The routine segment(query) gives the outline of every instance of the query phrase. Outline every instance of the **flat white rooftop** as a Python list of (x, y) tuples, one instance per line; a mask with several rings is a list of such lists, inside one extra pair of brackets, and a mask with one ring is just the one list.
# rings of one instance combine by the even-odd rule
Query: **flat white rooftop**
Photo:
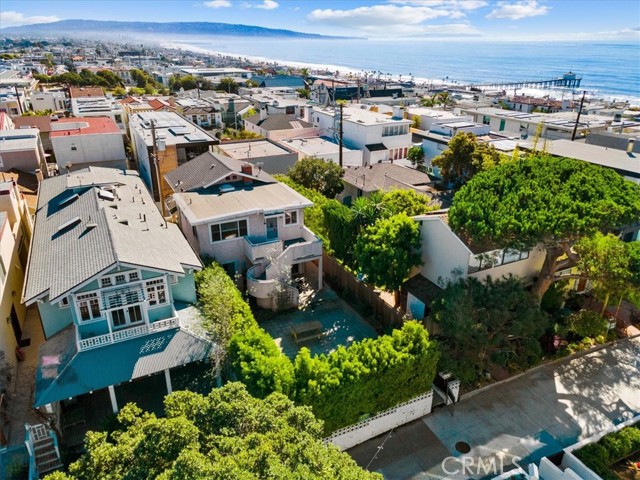
[(156, 135), (158, 139), (162, 139), (166, 145), (181, 145), (200, 142), (208, 142), (212, 143), (216, 140), (209, 135), (202, 129), (191, 123), (179, 115), (173, 112), (140, 112), (130, 116), (130, 128), (134, 130), (140, 134), (144, 140), (147, 147), (153, 147), (153, 139), (151, 129), (151, 120), (154, 120), (155, 124)]
[(639, 178), (640, 178), (640, 154), (634, 154), (631, 156), (624, 151), (578, 142), (573, 142), (569, 140), (563, 139), (547, 142), (547, 150), (549, 154), (576, 159), (630, 173)]
[[(343, 114), (345, 122), (350, 122), (368, 125), (374, 125), (385, 124), (390, 125), (405, 124), (409, 125), (413, 124), (412, 120), (395, 118), (378, 112), (374, 112), (366, 108), (354, 107), (348, 106), (343, 108)], [(329, 107), (324, 109), (314, 110), (314, 112), (323, 113), (326, 115), (335, 116), (337, 109)]]
[(33, 150), (37, 148), (39, 137), (38, 138), (39, 130), (35, 128), (27, 128), (25, 129), (1, 130), (0, 133), (0, 152), (25, 151)]
[(246, 188), (236, 188), (232, 191), (220, 194), (218, 192), (214, 193), (187, 192), (174, 194), (174, 198), (192, 224), (203, 223), (214, 220), (223, 220), (260, 212), (271, 213), (288, 208), (312, 206), (313, 203), (286, 185), (279, 183), (269, 183), (271, 184), (256, 185)]
[(263, 141), (228, 143), (218, 145), (218, 149), (230, 157), (236, 159), (241, 160), (258, 157), (266, 157), (271, 156), (291, 154), (292, 153), (277, 145), (265, 140)]
[[(339, 154), (339, 145), (335, 143), (330, 139), (326, 137), (312, 137), (310, 138), (287, 140), (283, 140), (283, 143), (301, 152), (306, 156), (314, 156), (319, 157), (323, 155)], [(354, 151), (344, 146), (343, 146), (343, 153)]]

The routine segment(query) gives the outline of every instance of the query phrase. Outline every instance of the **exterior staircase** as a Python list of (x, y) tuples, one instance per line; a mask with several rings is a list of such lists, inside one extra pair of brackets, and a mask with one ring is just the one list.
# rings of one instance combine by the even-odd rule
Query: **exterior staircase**
[(60, 457), (60, 453), (57, 438), (53, 430), (42, 424), (35, 425), (26, 425), (26, 441), (25, 441), (29, 455), (29, 480), (34, 480), (40, 478), (46, 474), (63, 467)]

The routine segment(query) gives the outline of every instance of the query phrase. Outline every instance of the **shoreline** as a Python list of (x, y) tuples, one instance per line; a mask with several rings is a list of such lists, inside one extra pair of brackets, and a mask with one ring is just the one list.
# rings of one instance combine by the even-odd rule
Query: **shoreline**
[[(366, 70), (342, 65), (324, 64), (309, 62), (284, 60), (255, 55), (247, 55), (235, 52), (227, 52), (200, 47), (189, 43), (174, 42), (157, 42), (161, 48), (176, 50), (182, 50), (205, 55), (228, 57), (239, 60), (245, 59), (250, 62), (260, 64), (273, 64), (284, 67), (303, 68), (308, 68), (317, 72), (337, 72), (341, 77), (350, 75), (361, 76), (365, 74)], [(565, 98), (578, 101), (584, 88), (575, 89), (546, 89), (526, 88), (518, 89), (518, 95), (527, 95), (539, 98), (547, 96), (552, 99), (560, 100)], [(620, 95), (587, 90), (587, 100), (591, 102), (604, 101), (620, 101), (629, 103), (629, 107), (640, 106), (640, 97), (629, 95)], [(442, 79), (417, 77), (412, 77), (414, 83), (418, 86), (461, 88), (454, 84), (446, 82)], [(391, 82), (400, 82), (399, 78), (405, 74), (391, 73)]]

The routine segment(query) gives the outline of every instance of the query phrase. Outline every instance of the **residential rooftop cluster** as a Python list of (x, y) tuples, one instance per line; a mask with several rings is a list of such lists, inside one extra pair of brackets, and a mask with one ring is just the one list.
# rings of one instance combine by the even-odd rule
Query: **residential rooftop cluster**
[[(445, 158), (462, 142), (497, 165), (536, 155), (570, 159), (612, 171), (635, 186), (640, 185), (640, 115), (623, 103), (579, 102), (431, 86), (333, 75), (305, 68), (283, 70), (277, 66), (156, 48), (140, 52), (121, 45), (85, 42), (71, 45), (54, 43), (20, 50), (5, 48), (0, 65), (0, 280), (2, 286), (0, 361), (12, 374), (0, 380), (0, 444), (23, 444), (26, 424), (31, 479), (63, 467), (60, 446), (82, 448), (84, 432), (134, 400), (153, 410), (165, 396), (210, 372), (229, 339), (212, 334), (197, 293), (196, 275), (215, 260), (246, 298), (262, 327), (274, 338), (276, 350), (293, 359), (308, 340), (314, 353), (330, 354), (340, 345), (325, 343), (329, 337), (349, 344), (371, 338), (411, 317), (439, 334), (431, 316), (432, 302), (456, 282), (489, 284), (513, 277), (529, 290), (544, 273), (548, 256), (544, 247), (514, 240), (508, 245), (480, 241), (448, 221), (459, 188), (487, 165), (452, 167)], [(391, 211), (394, 195), (406, 195), (406, 207), (418, 247), (401, 246), (417, 259), (396, 289), (373, 282), (374, 272), (366, 272), (367, 241), (374, 242), (375, 225), (384, 220), (390, 232), (402, 211)], [(571, 245), (557, 264), (571, 298), (602, 286), (565, 261), (572, 258)], [(321, 159), (322, 171), (310, 183), (329, 183), (332, 172), (338, 172), (337, 195), (295, 181), (313, 170), (313, 159)], [(612, 229), (625, 244), (640, 241), (638, 218)], [(68, 84), (77, 71), (116, 82), (109, 86)], [(348, 431), (336, 430), (330, 440), (344, 450), (358, 444)], [(459, 400), (459, 381), (441, 384), (445, 403)], [(342, 300), (332, 290), (356, 288)], [(367, 317), (395, 318), (382, 326)], [(343, 232), (333, 222), (354, 221)], [(485, 370), (480, 374), (498, 379), (498, 372)], [(335, 243), (348, 236), (354, 245)], [(38, 421), (33, 409), (50, 422)]]

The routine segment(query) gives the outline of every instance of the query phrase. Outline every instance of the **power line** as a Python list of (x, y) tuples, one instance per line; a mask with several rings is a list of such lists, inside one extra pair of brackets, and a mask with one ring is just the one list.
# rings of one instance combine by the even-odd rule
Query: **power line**
[(390, 437), (394, 430), (395, 429), (393, 429), (389, 431), (389, 432), (382, 443), (378, 448), (376, 452), (365, 468), (365, 470), (369, 470), (369, 468), (372, 463), (377, 457), (380, 452), (384, 447), (385, 444)]

